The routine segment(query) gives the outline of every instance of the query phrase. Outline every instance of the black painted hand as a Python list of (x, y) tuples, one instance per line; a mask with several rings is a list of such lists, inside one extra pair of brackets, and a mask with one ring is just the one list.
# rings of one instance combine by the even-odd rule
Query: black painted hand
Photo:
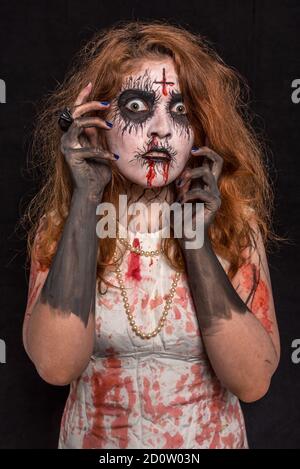
[(91, 90), (90, 86), (83, 89), (77, 97), (72, 114), (74, 121), (61, 140), (61, 149), (69, 166), (74, 186), (69, 212), (63, 230), (48, 276), (41, 292), (41, 302), (49, 306), (55, 313), (67, 315), (73, 314), (79, 317), (86, 327), (90, 317), (95, 315), (95, 294), (97, 271), (97, 255), (99, 242), (96, 231), (97, 213), (97, 205), (101, 202), (104, 189), (111, 178), (111, 161), (115, 159), (113, 155), (98, 146), (98, 136), (99, 129), (109, 130), (111, 127), (103, 120), (98, 117), (80, 117), (87, 112), (106, 109), (108, 106), (102, 103), (93, 101), (84, 104)]
[[(202, 161), (201, 165), (195, 168), (186, 167), (177, 180), (176, 184), (178, 191), (178, 200), (181, 204), (189, 202), (204, 202), (204, 229), (205, 233), (214, 220), (216, 212), (220, 208), (221, 204), (220, 192), (218, 188), (218, 180), (222, 170), (223, 162), (223, 158), (213, 150), (207, 146), (204, 146), (192, 152), (194, 158), (201, 157)], [(190, 188), (192, 184), (194, 187)], [(208, 141), (206, 138), (206, 144)]]
[(98, 145), (98, 136), (97, 129), (101, 129), (110, 130), (111, 126), (106, 123), (106, 121), (97, 117), (81, 117), (86, 113), (91, 111), (107, 109), (109, 106), (96, 101), (85, 102), (91, 90), (91, 87), (85, 87), (81, 92), (77, 98), (72, 111), (72, 115), (74, 121), (66, 133), (63, 134), (61, 140), (61, 149), (70, 170), (75, 191), (76, 190), (97, 198), (102, 194), (105, 187), (109, 182), (111, 178), (111, 165), (110, 161), (115, 161), (116, 157), (111, 153), (105, 150)]
[(209, 334), (216, 330), (214, 326), (218, 325), (220, 319), (230, 319), (233, 311), (243, 314), (247, 312), (247, 306), (241, 299), (232, 286), (212, 247), (207, 231), (211, 225), (221, 204), (220, 192), (218, 188), (218, 181), (223, 167), (223, 158), (209, 147), (209, 141), (206, 137), (206, 145), (192, 152), (195, 158), (202, 158), (201, 166), (194, 168), (185, 168), (179, 178), (183, 182), (177, 186), (181, 203), (190, 202), (204, 202), (204, 243), (201, 248), (193, 249), (185, 248), (185, 243), (179, 240), (182, 248), (191, 291), (200, 328), (203, 334)]

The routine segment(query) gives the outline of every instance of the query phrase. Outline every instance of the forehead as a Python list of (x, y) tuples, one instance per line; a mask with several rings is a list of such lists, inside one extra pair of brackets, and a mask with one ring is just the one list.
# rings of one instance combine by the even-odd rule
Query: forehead
[(136, 84), (140, 87), (143, 83), (149, 85), (154, 89), (162, 87), (164, 82), (172, 83), (171, 87), (178, 91), (180, 88), (177, 74), (173, 62), (171, 58), (166, 57), (162, 59), (144, 59), (137, 62), (134, 68), (130, 73), (126, 74), (123, 80), (123, 88), (128, 88), (135, 84)]

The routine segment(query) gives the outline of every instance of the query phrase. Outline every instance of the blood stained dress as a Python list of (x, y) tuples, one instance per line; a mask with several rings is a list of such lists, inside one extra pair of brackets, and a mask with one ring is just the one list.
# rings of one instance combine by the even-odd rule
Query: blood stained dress
[[(79, 378), (71, 383), (70, 390), (62, 418), (58, 448), (102, 448), (106, 449), (129, 448), (248, 448), (244, 419), (238, 398), (221, 385), (211, 366), (204, 347), (186, 275), (181, 273), (165, 325), (158, 335), (150, 339), (142, 339), (133, 332), (125, 312), (120, 289), (109, 287), (105, 295), (96, 294), (96, 325), (94, 350), (87, 368)], [(163, 255), (151, 257), (141, 256), (126, 249), (121, 265), (122, 276), (135, 321), (146, 333), (154, 330), (157, 326), (175, 274)], [(146, 251), (159, 249), (165, 228), (152, 233), (134, 232), (128, 229), (128, 241), (134, 246), (139, 246)], [(118, 286), (115, 270), (107, 270), (106, 277), (112, 284)], [(217, 256), (226, 271), (228, 262)]]

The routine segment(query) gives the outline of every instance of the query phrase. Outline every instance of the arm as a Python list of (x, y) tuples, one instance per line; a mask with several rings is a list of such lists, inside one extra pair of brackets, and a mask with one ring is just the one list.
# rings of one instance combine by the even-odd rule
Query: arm
[[(92, 89), (87, 87), (79, 95), (75, 103), (76, 108), (73, 114), (74, 121), (68, 131), (63, 135), (61, 148), (70, 171), (74, 188), (70, 208), (56, 252), (49, 270), (43, 271), (33, 255), (31, 265), (29, 296), (23, 330), (24, 346), (41, 377), (51, 384), (63, 385), (69, 383), (80, 375), (87, 366), (93, 349), (95, 324), (94, 316), (95, 312), (96, 274), (98, 241), (96, 231), (96, 207), (101, 202), (104, 189), (111, 177), (111, 168), (107, 160), (115, 160), (112, 154), (96, 147), (95, 137), (96, 127), (110, 129), (104, 121), (96, 117), (79, 117), (85, 112), (105, 107), (100, 102), (83, 103)], [(88, 147), (86, 137), (82, 135), (83, 131), (94, 140), (94, 147)]]
[[(208, 147), (202, 147), (193, 154), (205, 157), (202, 166), (184, 171), (179, 185), (181, 203), (196, 200), (204, 202), (204, 245), (198, 249), (186, 249), (183, 241), (181, 245), (190, 286), (199, 325), (209, 358), (216, 374), (222, 383), (242, 400), (246, 402), (254, 401), (260, 398), (267, 392), (271, 378), (278, 364), (279, 358), (279, 338), (275, 315), (269, 271), (263, 243), (259, 230), (252, 224), (255, 234), (252, 247), (248, 249), (248, 262), (240, 268), (231, 283), (212, 248), (208, 234), (208, 229), (221, 203), (217, 182), (222, 168), (222, 158)], [(201, 178), (202, 185), (189, 190), (192, 178)]]
[(24, 346), (29, 356), (34, 363), (40, 376), (49, 383), (59, 385), (67, 384), (81, 374), (86, 367), (93, 349), (95, 323), (94, 322), (97, 248), (96, 221), (96, 204), (89, 202), (76, 193), (72, 199), (70, 211), (63, 230), (50, 270), (44, 271), (40, 269), (38, 262), (33, 259), (31, 263), (29, 302), (26, 311), (23, 330)]
[(264, 247), (260, 233), (257, 231), (257, 246), (249, 250), (249, 260), (238, 271), (231, 282), (214, 252), (208, 239), (200, 250), (188, 250), (184, 252), (185, 261), (192, 295), (200, 328), (208, 356), (216, 374), (222, 383), (242, 400), (246, 402), (252, 402), (262, 397), (268, 390), (271, 378), (277, 367), (280, 353), (279, 337), (275, 314), (270, 277)]

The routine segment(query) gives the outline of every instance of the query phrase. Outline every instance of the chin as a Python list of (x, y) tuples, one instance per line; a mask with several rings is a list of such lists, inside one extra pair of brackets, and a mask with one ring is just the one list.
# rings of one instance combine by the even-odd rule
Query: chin
[(157, 182), (153, 181), (151, 185), (147, 185), (147, 182), (143, 182), (143, 184), (142, 184), (144, 188), (162, 188), (167, 186), (173, 181), (169, 182), (169, 180), (166, 184), (164, 181)]

